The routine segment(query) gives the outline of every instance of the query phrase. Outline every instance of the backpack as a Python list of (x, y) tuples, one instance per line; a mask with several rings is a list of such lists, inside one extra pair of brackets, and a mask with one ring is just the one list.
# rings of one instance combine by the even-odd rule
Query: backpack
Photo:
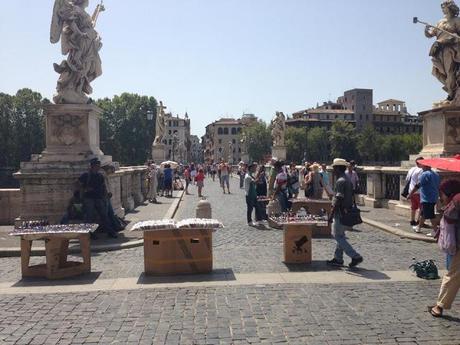
[(417, 262), (413, 264), (408, 268), (412, 269), (415, 272), (417, 277), (424, 279), (431, 280), (439, 279), (440, 278), (438, 274), (438, 269), (436, 265), (433, 260), (424, 260), (426, 261)]

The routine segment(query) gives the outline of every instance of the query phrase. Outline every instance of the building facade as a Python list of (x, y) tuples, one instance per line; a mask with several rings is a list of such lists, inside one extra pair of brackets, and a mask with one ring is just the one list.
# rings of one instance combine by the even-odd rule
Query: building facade
[(169, 112), (165, 117), (166, 128), (163, 142), (165, 145), (165, 154), (167, 160), (173, 160), (182, 163), (190, 161), (190, 150), (191, 146), (190, 133), (190, 120), (187, 113), (185, 114), (184, 118), (180, 118), (179, 115), (174, 116)]
[(191, 143), (190, 156), (190, 161), (196, 163), (203, 163), (203, 150), (199, 137), (195, 135), (191, 135), (190, 138)]
[(373, 90), (369, 89), (354, 89), (345, 92), (344, 95), (338, 98), (337, 102), (326, 102), (322, 105), (315, 108), (303, 110), (293, 113), (291, 118), (286, 121), (286, 125), (301, 128), (311, 128), (318, 127), (330, 130), (335, 121), (341, 120), (347, 122), (359, 130), (363, 128), (367, 125), (372, 125), (378, 132), (388, 134), (418, 133), (422, 133), (423, 126), (422, 119), (417, 116), (409, 115), (405, 102), (392, 99), (386, 100), (379, 103), (375, 106), (373, 104)]
[(244, 114), (241, 119), (227, 118), (223, 118), (206, 126), (206, 133), (202, 139), (202, 146), (204, 153), (204, 162), (217, 162), (223, 159), (227, 161), (231, 164), (236, 164), (241, 161), (244, 149), (241, 142), (241, 134), (244, 127), (249, 125), (255, 121), (257, 121), (257, 117), (252, 114)]

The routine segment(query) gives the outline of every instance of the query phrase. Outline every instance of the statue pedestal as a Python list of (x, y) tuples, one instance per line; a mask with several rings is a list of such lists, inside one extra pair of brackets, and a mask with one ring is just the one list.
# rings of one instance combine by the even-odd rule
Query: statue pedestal
[(252, 163), (250, 162), (249, 161), (249, 155), (245, 153), (243, 155), (242, 153), (241, 160), (242, 161), (246, 163)]
[(277, 146), (272, 148), (272, 157), (276, 157), (279, 160), (285, 161), (286, 159), (286, 146)]
[(442, 157), (451, 156), (460, 153), (460, 106), (447, 106), (419, 113), (419, 116), (423, 116), (423, 148), (419, 155), (425, 158), (434, 157)]
[(165, 161), (166, 152), (165, 151), (165, 145), (163, 144), (153, 144), (152, 147), (152, 159), (154, 160), (155, 164), (159, 164)]
[[(94, 105), (52, 104), (45, 107), (46, 129), (46, 149), (40, 154), (32, 155), (30, 162), (21, 162), (21, 169), (13, 176), (20, 181), (21, 197), (21, 205), (20, 216), (21, 220), (41, 219), (46, 218), (52, 223), (59, 222), (66, 210), (70, 200), (78, 186), (77, 178), (89, 168), (89, 161), (93, 158), (99, 158), (103, 164), (110, 163), (118, 170), (119, 166), (117, 162), (112, 162), (111, 156), (104, 155), (99, 146), (100, 141), (99, 132), (99, 117), (102, 110)], [(114, 189), (113, 206), (116, 215), (124, 216), (124, 211), (118, 201), (117, 195), (120, 191)], [(118, 173), (111, 177), (111, 185), (117, 186)]]

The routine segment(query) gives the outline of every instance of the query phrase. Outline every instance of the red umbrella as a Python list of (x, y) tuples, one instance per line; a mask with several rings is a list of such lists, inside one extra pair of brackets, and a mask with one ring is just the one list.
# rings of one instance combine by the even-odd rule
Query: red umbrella
[(460, 172), (460, 154), (458, 154), (453, 157), (445, 158), (436, 158), (426, 159), (418, 161), (419, 164), (430, 167), (454, 172)]

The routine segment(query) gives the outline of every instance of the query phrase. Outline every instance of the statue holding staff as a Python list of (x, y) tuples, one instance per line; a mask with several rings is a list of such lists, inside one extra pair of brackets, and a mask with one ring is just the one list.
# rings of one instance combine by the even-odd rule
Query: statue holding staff
[(442, 2), (441, 7), (444, 14), (444, 18), (440, 20), (436, 26), (431, 25), (414, 18), (414, 23), (421, 23), (425, 25), (425, 36), (428, 38), (437, 38), (432, 47), (429, 54), (432, 58), (433, 66), (433, 75), (443, 84), (443, 88), (447, 93), (447, 99), (438, 104), (442, 106), (454, 103), (460, 106), (460, 95), (459, 91), (460, 81), (460, 27), (459, 8), (453, 0), (450, 0)]
[(99, 13), (105, 10), (102, 2), (97, 6), (92, 16), (85, 11), (89, 4), (89, 0), (55, 0), (52, 20), (50, 32), (50, 41), (54, 44), (61, 41), (62, 54), (68, 57), (59, 64), (54, 64), (54, 70), (60, 74), (57, 84), (57, 93), (53, 99), (56, 104), (85, 104), (89, 102), (89, 96), (93, 91), (90, 83), (102, 74), (101, 60), (99, 54), (99, 52), (102, 47), (101, 39), (95, 28)]
[(156, 134), (154, 142), (154, 145), (161, 145), (165, 134), (165, 125), (166, 127), (165, 120), (165, 114), (164, 109), (168, 108), (164, 106), (162, 101), (160, 101), (160, 103), (158, 107), (157, 106), (156, 125)]
[(274, 118), (271, 122), (271, 133), (274, 147), (281, 147), (285, 145), (285, 123), (286, 119), (284, 114), (282, 113), (284, 112), (276, 112), (276, 116)]

